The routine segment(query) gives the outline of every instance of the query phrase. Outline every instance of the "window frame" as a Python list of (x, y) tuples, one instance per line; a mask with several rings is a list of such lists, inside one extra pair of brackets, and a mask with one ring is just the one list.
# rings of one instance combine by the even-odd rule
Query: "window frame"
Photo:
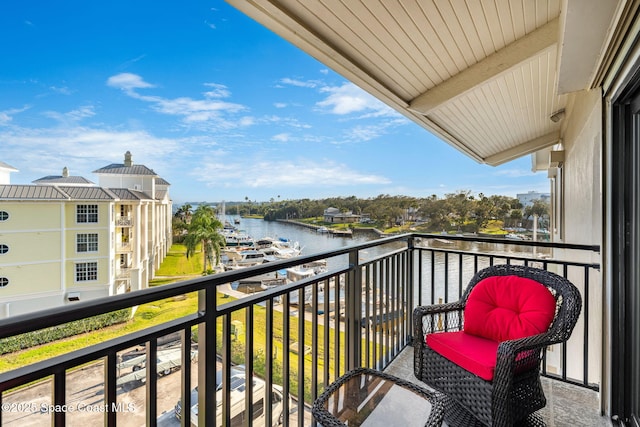
[[(94, 282), (98, 281), (98, 261), (84, 261), (75, 263), (74, 274), (75, 283)], [(82, 267), (85, 271), (81, 271)]]
[[(3, 243), (4, 244), (0, 244), (0, 255), (3, 255), (9, 252), (10, 249), (8, 245)], [(5, 248), (7, 249), (3, 251), (3, 248)]]
[[(99, 250), (99, 238), (98, 233), (78, 233), (76, 236), (76, 253), (97, 253)], [(91, 241), (91, 237), (95, 237), (95, 241)], [(85, 248), (82, 250), (81, 244)], [(84, 237), (84, 241), (80, 240)]]
[(9, 220), (10, 219), (10, 215), (8, 211), (2, 210), (0, 210), (0, 222), (4, 222)]
[(94, 224), (98, 223), (99, 219), (98, 212), (99, 214), (99, 209), (98, 204), (77, 204), (76, 207), (76, 223), (81, 224)]
[(10, 283), (10, 281), (8, 277), (6, 277), (2, 276), (1, 278), (0, 276), (0, 288), (4, 288), (8, 286)]

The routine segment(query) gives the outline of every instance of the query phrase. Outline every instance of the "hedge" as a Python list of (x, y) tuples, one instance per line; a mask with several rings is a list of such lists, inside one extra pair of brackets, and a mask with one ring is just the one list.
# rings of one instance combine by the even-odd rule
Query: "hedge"
[(0, 339), (0, 355), (9, 353), (39, 345), (76, 335), (101, 329), (108, 326), (128, 321), (131, 317), (131, 307), (120, 310), (76, 321), (57, 326), (46, 328), (6, 338)]

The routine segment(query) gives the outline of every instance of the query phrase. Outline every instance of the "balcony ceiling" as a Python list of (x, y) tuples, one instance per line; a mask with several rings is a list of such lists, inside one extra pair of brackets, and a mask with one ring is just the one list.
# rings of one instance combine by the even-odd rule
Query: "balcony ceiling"
[[(559, 93), (587, 89), (592, 85), (602, 48), (610, 30), (611, 19), (619, 2), (595, 0), (312, 0), (226, 0), (232, 5), (299, 47), (362, 88), (479, 162), (496, 165), (556, 144), (560, 141), (562, 121), (555, 123), (548, 118), (567, 104), (569, 96)], [(563, 57), (569, 57), (571, 66), (563, 67)]]

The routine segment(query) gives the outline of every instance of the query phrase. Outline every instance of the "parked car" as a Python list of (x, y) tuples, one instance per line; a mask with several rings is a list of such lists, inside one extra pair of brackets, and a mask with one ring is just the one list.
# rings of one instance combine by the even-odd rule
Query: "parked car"
[[(246, 385), (245, 373), (242, 369), (232, 368), (230, 388), (231, 392), (231, 426), (241, 426), (245, 425), (245, 391)], [(253, 402), (252, 425), (256, 427), (265, 427), (265, 413), (264, 409), (265, 395), (265, 383), (261, 378), (253, 377)], [(271, 397), (272, 401), (273, 427), (282, 424), (284, 416), (284, 395), (281, 387), (274, 384)], [(216, 400), (218, 407), (218, 411), (216, 426), (222, 426), (221, 410), (222, 400), (222, 371), (218, 370), (216, 377)], [(198, 388), (196, 387), (191, 392), (191, 399), (192, 405), (190, 410), (191, 426), (198, 426)], [(182, 419), (182, 402), (180, 399), (175, 406), (174, 411), (176, 418)], [(292, 407), (291, 401), (288, 408)]]

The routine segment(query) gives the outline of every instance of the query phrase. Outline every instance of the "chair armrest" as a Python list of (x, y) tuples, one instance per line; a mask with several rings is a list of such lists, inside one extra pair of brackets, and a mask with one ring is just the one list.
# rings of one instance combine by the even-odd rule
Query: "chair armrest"
[(540, 364), (541, 360), (541, 351), (548, 346), (555, 343), (551, 338), (551, 334), (547, 332), (544, 333), (518, 339), (501, 342), (498, 347), (496, 364), (493, 383), (494, 381), (493, 395), (494, 401), (508, 401), (515, 375), (516, 376), (522, 374), (539, 375)]
[(422, 337), (422, 342), (427, 334), (437, 332), (462, 330), (464, 305), (458, 301), (452, 303), (440, 304), (425, 306), (419, 306), (414, 309), (413, 314), (414, 329), (415, 339)]

